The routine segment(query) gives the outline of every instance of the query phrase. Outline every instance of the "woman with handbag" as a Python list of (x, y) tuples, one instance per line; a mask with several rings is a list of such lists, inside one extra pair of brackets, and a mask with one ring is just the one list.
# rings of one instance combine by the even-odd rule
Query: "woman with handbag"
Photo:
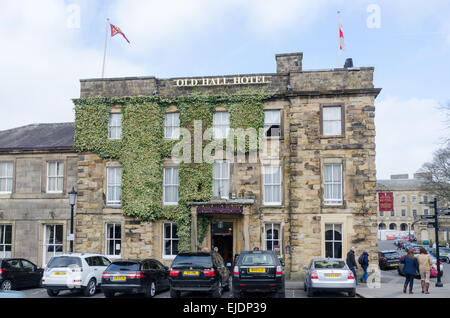
[(430, 283), (430, 271), (432, 266), (432, 262), (430, 257), (425, 249), (423, 247), (421, 248), (420, 249), (420, 253), (417, 257), (417, 260), (419, 264), (419, 269), (421, 278), (422, 292), (423, 293), (429, 294), (429, 291), (428, 291)]
[(414, 279), (418, 270), (419, 270), (419, 265), (417, 260), (415, 256), (414, 255), (414, 251), (413, 249), (409, 249), (407, 255), (402, 258), (401, 263), (404, 263), (403, 273), (405, 274), (405, 281), (403, 291), (405, 294), (408, 286), (409, 284), (409, 293), (413, 295), (413, 289)]

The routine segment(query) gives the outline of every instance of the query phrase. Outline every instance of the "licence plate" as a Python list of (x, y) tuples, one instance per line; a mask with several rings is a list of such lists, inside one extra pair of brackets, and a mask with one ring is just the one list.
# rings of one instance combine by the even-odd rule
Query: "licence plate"
[(198, 276), (199, 274), (199, 272), (197, 271), (184, 271), (183, 275), (188, 276)]
[(330, 274), (326, 274), (325, 276), (331, 278), (336, 278), (341, 277), (341, 274), (329, 273)]
[(54, 275), (57, 276), (62, 276), (68, 274), (65, 272), (54, 272)]
[(124, 276), (113, 276), (112, 279), (112, 281), (126, 281), (126, 277)]
[(264, 268), (250, 268), (249, 271), (251, 273), (265, 273), (266, 271), (266, 269)]
[(391, 264), (391, 266), (398, 266), (398, 264)]

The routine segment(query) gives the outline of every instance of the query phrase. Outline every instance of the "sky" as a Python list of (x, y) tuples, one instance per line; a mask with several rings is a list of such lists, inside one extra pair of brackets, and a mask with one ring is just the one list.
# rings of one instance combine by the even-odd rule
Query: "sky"
[(160, 78), (276, 72), (275, 53), (303, 52), (303, 69), (325, 69), (338, 67), (337, 11), (340, 11), (345, 38), (346, 50), (342, 53), (341, 64), (350, 56), (356, 66), (375, 66), (374, 86), (383, 89), (376, 101), (376, 115), (377, 179), (387, 179), (392, 174), (409, 173), (411, 177), (426, 162), (432, 159), (433, 153), (450, 134), (445, 124), (442, 106), (450, 101), (450, 1), (444, 0), (382, 0), (378, 1), (352, 0), (232, 0), (222, 1), (200, 0), (167, 0), (163, 1), (143, 0), (69, 0), (0, 0), (0, 129), (4, 130), (35, 123), (70, 122), (75, 118), (71, 99), (79, 97), (80, 79), (101, 77), (106, 23), (106, 18), (122, 29), (131, 43), (127, 43), (120, 35), (108, 39), (108, 44), (105, 77), (144, 76), (155, 76)]

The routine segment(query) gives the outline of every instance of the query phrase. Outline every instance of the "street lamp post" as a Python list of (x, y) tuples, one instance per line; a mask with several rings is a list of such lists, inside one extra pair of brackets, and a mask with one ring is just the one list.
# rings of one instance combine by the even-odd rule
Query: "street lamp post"
[(438, 214), (437, 201), (437, 197), (435, 197), (434, 200), (433, 204), (435, 215), (435, 234), (436, 254), (436, 262), (438, 274), (437, 275), (437, 281), (435, 286), (438, 287), (443, 287), (443, 283), (441, 282), (440, 267), (440, 262), (439, 243), (439, 233)]
[(73, 186), (72, 189), (68, 194), (69, 196), (69, 203), (71, 207), (71, 215), (70, 234), (70, 252), (73, 253), (73, 234), (74, 216), (74, 206), (76, 202), (77, 194)]

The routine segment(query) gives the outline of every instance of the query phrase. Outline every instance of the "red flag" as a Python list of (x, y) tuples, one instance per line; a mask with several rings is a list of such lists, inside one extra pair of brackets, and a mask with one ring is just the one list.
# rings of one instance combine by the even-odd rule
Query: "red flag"
[(120, 34), (125, 38), (128, 43), (130, 43), (126, 36), (124, 34), (119, 27), (115, 26), (111, 24), (110, 23), (111, 29), (111, 37), (116, 36), (114, 35)]

